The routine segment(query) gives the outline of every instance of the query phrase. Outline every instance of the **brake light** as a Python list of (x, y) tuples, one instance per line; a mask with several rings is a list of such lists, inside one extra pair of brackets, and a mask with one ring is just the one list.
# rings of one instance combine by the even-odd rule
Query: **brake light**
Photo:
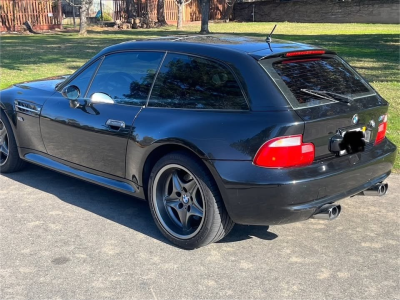
[(310, 59), (297, 59), (293, 60), (293, 59), (282, 61), (282, 64), (299, 63), (299, 62), (301, 63), (315, 61), (319, 61), (322, 59), (320, 58), (312, 58)]
[(383, 141), (385, 137), (387, 129), (387, 114), (383, 115), (379, 118), (381, 123), (379, 124), (378, 128), (377, 137), (376, 135), (375, 145), (376, 145)]
[(253, 163), (258, 166), (269, 168), (286, 168), (310, 165), (314, 161), (315, 151), (314, 143), (302, 143), (302, 135), (296, 135), (294, 136), (287, 136), (274, 138), (263, 144), (256, 154)]
[(308, 50), (306, 51), (299, 51), (286, 53), (285, 57), (305, 56), (306, 55), (321, 55), (326, 53), (326, 51), (324, 50)]

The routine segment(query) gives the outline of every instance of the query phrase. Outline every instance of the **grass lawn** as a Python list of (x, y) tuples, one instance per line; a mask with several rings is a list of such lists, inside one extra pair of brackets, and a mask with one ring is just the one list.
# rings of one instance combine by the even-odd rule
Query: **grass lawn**
[[(288, 23), (279, 23), (274, 36), (276, 38), (301, 42), (322, 46), (338, 52), (343, 57), (363, 75), (385, 99), (390, 102), (388, 136), (396, 145), (400, 146), (400, 76), (399, 69), (400, 47), (400, 25), (370, 24), (320, 24)], [(93, 28), (87, 37), (80, 37), (75, 33), (65, 33), (34, 35), (0, 35), (0, 90), (14, 83), (56, 75), (72, 73), (101, 49), (109, 45), (135, 39), (180, 34), (194, 33), (199, 31), (199, 24), (185, 26), (183, 31), (177, 31), (174, 26), (161, 29), (113, 31), (106, 31)], [(274, 23), (219, 23), (210, 25), (210, 30), (214, 33), (226, 33), (243, 34), (260, 37), (266, 37), (273, 27)], [(395, 165), (396, 172), (400, 172), (400, 154)]]

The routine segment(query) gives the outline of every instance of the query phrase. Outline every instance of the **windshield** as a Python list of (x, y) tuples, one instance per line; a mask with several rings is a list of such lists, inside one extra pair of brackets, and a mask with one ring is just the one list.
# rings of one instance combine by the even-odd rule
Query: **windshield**
[(376, 94), (365, 82), (361, 77), (342, 61), (333, 57), (324, 57), (322, 58), (284, 60), (276, 60), (272, 62), (265, 61), (261, 61), (261, 64), (275, 80), (294, 108), (298, 108), (314, 106), (329, 103), (334, 103), (328, 98), (332, 98), (338, 101), (345, 99), (351, 101), (358, 98)]

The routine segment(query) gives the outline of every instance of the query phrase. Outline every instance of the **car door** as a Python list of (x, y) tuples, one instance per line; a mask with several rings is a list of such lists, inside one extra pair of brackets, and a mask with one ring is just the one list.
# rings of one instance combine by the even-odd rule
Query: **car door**
[(129, 51), (121, 53), (115, 53), (103, 56), (88, 66), (68, 83), (68, 87), (79, 88), (79, 97), (75, 100), (68, 100), (62, 93), (58, 93), (51, 99), (46, 102), (42, 110), (40, 126), (43, 140), (48, 154), (63, 160), (88, 168), (121, 177), (125, 177), (125, 166), (127, 139), (130, 132), (134, 132), (133, 121), (147, 100), (154, 77), (164, 55), (163, 52)]

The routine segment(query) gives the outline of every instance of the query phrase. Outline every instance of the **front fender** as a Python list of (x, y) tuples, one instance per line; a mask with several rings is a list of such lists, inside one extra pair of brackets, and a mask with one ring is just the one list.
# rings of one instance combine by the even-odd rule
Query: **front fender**
[[(14, 102), (16, 92), (14, 87), (10, 87), (1, 91), (0, 92), (0, 107), (5, 113), (11, 126), (14, 133), (16, 132), (16, 116)], [(19, 145), (18, 138), (16, 134), (15, 135), (17, 145)]]
[[(13, 131), (18, 148), (24, 148), (31, 149), (43, 152), (46, 152), (41, 136), (39, 120), (40, 110), (43, 104), (55, 91), (49, 90), (42, 90), (31, 88), (21, 85), (17, 85), (0, 91), (1, 107), (6, 114)], [(30, 110), (19, 108), (18, 112), (16, 106), (16, 100), (20, 107), (24, 105)]]

